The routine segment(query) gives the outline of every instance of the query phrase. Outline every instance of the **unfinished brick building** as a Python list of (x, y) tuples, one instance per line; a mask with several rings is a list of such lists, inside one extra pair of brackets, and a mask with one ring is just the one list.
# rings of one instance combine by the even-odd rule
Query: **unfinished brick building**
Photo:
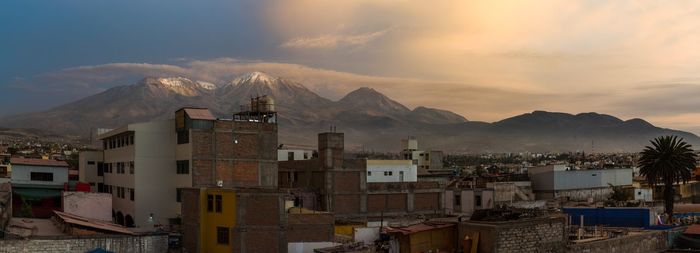
[(277, 188), (277, 134), (276, 113), (267, 104), (272, 100), (264, 97), (251, 100), (251, 110), (235, 114), (232, 120), (192, 121), (193, 117), (183, 110), (179, 111), (176, 116), (178, 138), (191, 139), (192, 187), (182, 190), (183, 245), (187, 252), (286, 252), (288, 242), (307, 241), (333, 241), (334, 216), (330, 213), (287, 213), (292, 197)]
[(443, 202), (444, 186), (437, 182), (407, 182), (385, 183), (367, 183), (367, 159), (344, 159), (344, 133), (328, 132), (318, 134), (318, 158), (308, 160), (288, 161), (279, 162), (279, 186), (295, 194), (297, 203), (307, 208), (331, 212), (339, 219), (350, 218), (362, 218), (386, 216), (397, 216), (409, 214), (443, 214)]

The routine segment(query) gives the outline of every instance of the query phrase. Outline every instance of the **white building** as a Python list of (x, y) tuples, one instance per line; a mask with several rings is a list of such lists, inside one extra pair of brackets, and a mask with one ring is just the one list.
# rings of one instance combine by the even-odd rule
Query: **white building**
[(64, 184), (68, 182), (68, 176), (69, 166), (66, 162), (62, 161), (38, 159), (20, 158), (11, 158), (10, 163), (12, 165), (11, 182), (13, 187), (24, 186), (55, 188), (63, 188)]
[(615, 186), (628, 186), (632, 185), (632, 174), (633, 170), (629, 168), (587, 170), (580, 170), (564, 165), (548, 165), (530, 168), (528, 171), (532, 184), (532, 188), (538, 199), (566, 198), (572, 200), (605, 200), (612, 191), (610, 185)]
[(390, 182), (417, 182), (417, 165), (412, 162), (412, 160), (367, 160), (367, 183)]
[(284, 161), (303, 160), (307, 160), (312, 158), (313, 154), (313, 150), (309, 149), (291, 149), (293, 148), (288, 149), (284, 148), (285, 149), (278, 149), (278, 161)]

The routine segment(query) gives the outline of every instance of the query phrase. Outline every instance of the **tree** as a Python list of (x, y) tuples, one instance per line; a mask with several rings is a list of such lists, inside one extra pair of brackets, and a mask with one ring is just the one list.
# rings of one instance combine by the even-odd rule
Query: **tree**
[(696, 156), (690, 144), (686, 143), (683, 139), (676, 136), (660, 136), (651, 141), (652, 146), (646, 146), (642, 152), (639, 160), (640, 170), (640, 174), (646, 177), (647, 182), (653, 186), (663, 183), (664, 187), (664, 193), (665, 211), (669, 218), (673, 216), (674, 194), (674, 183), (682, 182), (685, 183), (691, 178), (691, 170), (695, 168), (696, 164)]

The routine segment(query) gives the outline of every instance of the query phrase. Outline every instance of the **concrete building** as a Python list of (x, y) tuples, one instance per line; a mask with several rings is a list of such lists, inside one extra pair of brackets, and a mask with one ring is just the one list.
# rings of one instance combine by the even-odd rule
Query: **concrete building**
[(376, 183), (368, 182), (368, 159), (344, 159), (344, 133), (328, 132), (318, 134), (318, 143), (319, 157), (314, 159), (298, 161), (285, 161), (279, 163), (279, 187), (294, 193), (297, 198), (303, 199), (303, 207), (318, 210), (332, 212), (338, 217), (345, 219), (379, 217), (383, 214), (389, 216), (399, 216), (409, 214), (442, 214), (444, 185), (438, 182), (388, 182)]
[[(216, 119), (208, 109), (196, 108), (183, 108), (175, 112), (175, 119), (132, 124), (103, 133), (99, 137), (103, 142), (102, 160), (99, 153), (85, 152), (81, 155), (81, 181), (94, 183), (98, 191), (113, 194), (114, 217), (116, 222), (123, 225), (144, 227), (159, 224), (170, 224), (173, 219), (181, 215), (182, 189), (193, 187), (262, 187), (273, 188), (277, 186), (276, 172), (277, 154), (261, 152), (259, 147), (264, 146), (266, 150), (277, 150), (277, 124), (261, 124), (244, 115), (234, 115), (234, 119), (224, 120)], [(274, 122), (274, 118), (264, 120)]]
[(632, 168), (588, 170), (577, 170), (565, 165), (547, 165), (545, 166), (533, 167), (528, 170), (529, 175), (532, 182), (532, 189), (538, 199), (566, 198), (570, 200), (575, 200), (582, 201), (591, 198), (594, 200), (605, 200), (612, 191), (610, 185), (615, 186), (632, 186)]
[(103, 172), (104, 150), (98, 150), (96, 151), (81, 151), (79, 154), (79, 161), (78, 168), (79, 178), (78, 180), (82, 182), (89, 183), (91, 187), (91, 192), (101, 192), (104, 185), (104, 170)]
[(18, 217), (51, 217), (53, 210), (61, 210), (61, 192), (68, 181), (68, 177), (69, 165), (63, 161), (37, 159), (23, 158), (11, 158), (10, 162), (13, 168), (11, 179), (13, 198), (13, 210), (19, 210), (12, 213)]
[(417, 165), (413, 164), (412, 160), (366, 160), (367, 176), (367, 182), (370, 183), (395, 182), (418, 182), (417, 173)]
[(401, 139), (401, 145), (402, 149), (400, 154), (404, 159), (408, 160), (412, 160), (415, 165), (417, 165), (419, 175), (427, 175), (431, 174), (436, 173), (440, 174), (445, 172), (443, 168), (443, 151), (428, 150), (430, 151), (419, 150), (418, 146), (418, 142), (416, 138), (411, 136), (406, 139)]
[(309, 149), (293, 148), (282, 148), (277, 150), (277, 153), (278, 161), (284, 161), (303, 160), (307, 160), (312, 158), (314, 154), (314, 150)]

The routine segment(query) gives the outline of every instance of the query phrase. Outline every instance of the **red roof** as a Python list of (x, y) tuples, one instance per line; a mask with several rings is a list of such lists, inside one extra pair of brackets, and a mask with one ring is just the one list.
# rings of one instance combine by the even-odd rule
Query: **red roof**
[(425, 222), (413, 225), (404, 227), (385, 227), (383, 231), (387, 233), (400, 233), (404, 235), (412, 234), (414, 233), (444, 228), (455, 226), (455, 223), (429, 222)]
[(213, 115), (208, 109), (204, 108), (184, 108), (185, 112), (189, 117), (190, 119), (203, 120), (216, 120), (216, 119)]
[(69, 167), (69, 166), (65, 161), (51, 160), (44, 159), (24, 158), (16, 158), (16, 157), (10, 159), (10, 164), (15, 165), (27, 165), (40, 166), (61, 167)]

